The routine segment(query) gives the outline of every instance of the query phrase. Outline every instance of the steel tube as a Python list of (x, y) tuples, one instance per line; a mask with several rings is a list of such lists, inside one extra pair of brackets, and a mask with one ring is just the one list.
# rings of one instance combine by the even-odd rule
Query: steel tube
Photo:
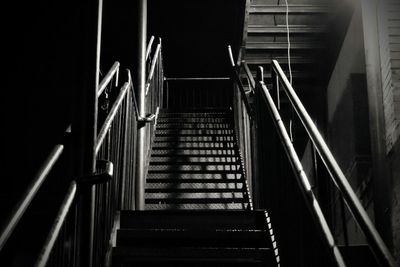
[(109, 130), (114, 119), (118, 111), (127, 92), (129, 87), (129, 83), (127, 82), (126, 82), (121, 89), (121, 90), (115, 102), (106, 119), (98, 135), (97, 139), (95, 152), (96, 154), (97, 155), (106, 136), (108, 131)]
[(49, 258), (50, 254), (59, 235), (61, 229), (65, 221), (66, 217), (75, 198), (76, 192), (76, 183), (74, 180), (70, 185), (66, 195), (62, 203), (59, 211), (56, 216), (55, 220), (49, 233), (44, 243), (44, 245), (34, 266), (41, 267), (46, 265)]
[(117, 80), (118, 69), (119, 71), (120, 63), (117, 61), (116, 61), (106, 75), (102, 80), (99, 86), (97, 93), (97, 97), (99, 97), (103, 92), (114, 76), (115, 75)]
[[(138, 45), (137, 56), (138, 60), (137, 65), (137, 74), (138, 106), (139, 116), (144, 118), (146, 114), (145, 101), (146, 72), (146, 49), (147, 27), (147, 0), (139, 0), (138, 6)], [(145, 175), (145, 161), (146, 127), (138, 127), (138, 135), (136, 155), (136, 162), (135, 199), (135, 206), (136, 210), (144, 210), (144, 197)]]
[(314, 144), (332, 179), (339, 190), (355, 219), (364, 233), (370, 245), (375, 256), (382, 266), (396, 266), (395, 262), (389, 250), (377, 231), (362, 205), (336, 161), (330, 150), (298, 97), (279, 64), (276, 60), (273, 60), (273, 69), (279, 76), (282, 82), (283, 88), (297, 114), (311, 139)]
[(28, 187), (27, 191), (23, 194), (23, 198), (19, 201), (15, 208), (12, 212), (1, 232), (0, 239), (0, 252), (20, 220), (26, 210), (30, 204), (43, 183), (49, 173), (61, 155), (64, 149), (64, 145), (59, 144), (55, 146), (47, 158), (45, 162), (41, 167), (32, 182)]
[(313, 216), (324, 235), (324, 238), (337, 265), (342, 267), (346, 266), (342, 256), (334, 240), (334, 238), (317, 200), (313, 192), (307, 176), (303, 168), (300, 160), (283, 123), (278, 110), (264, 82), (260, 82), (260, 88), (264, 97), (270, 112), (270, 114), (278, 131), (282, 143), (289, 158), (294, 172), (300, 185), (309, 207), (312, 211)]

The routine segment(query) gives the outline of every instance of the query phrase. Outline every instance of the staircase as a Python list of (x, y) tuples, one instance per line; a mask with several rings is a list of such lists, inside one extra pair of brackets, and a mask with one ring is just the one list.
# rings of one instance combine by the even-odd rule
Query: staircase
[(267, 213), (262, 210), (253, 211), (235, 139), (231, 110), (211, 109), (180, 112), (165, 110), (159, 114), (146, 182), (145, 201), (146, 211), (120, 211), (120, 228), (117, 233), (116, 244), (113, 250), (113, 266), (145, 266), (159, 264), (165, 266), (203, 266), (207, 264), (211, 266), (277, 266), (267, 221)]
[[(293, 81), (298, 85), (307, 85), (314, 84), (321, 74), (321, 61), (327, 49), (327, 38), (329, 32), (327, 25), (332, 4), (328, 1), (302, 0), (287, 0), (289, 7), (288, 17), (291, 47), (291, 64), (293, 77)], [(248, 63), (250, 69), (255, 77), (257, 66), (264, 66), (266, 84), (272, 83), (271, 78), (271, 62), (274, 58), (280, 62), (284, 71), (288, 73), (288, 50), (286, 19), (286, 9), (285, 0), (252, 0), (249, 12), (246, 43), (244, 60)]]
[(206, 110), (194, 112), (176, 112), (166, 110), (160, 113), (148, 171), (145, 201), (147, 210), (174, 209), (250, 209), (249, 198), (235, 139), (231, 110), (221, 110)]

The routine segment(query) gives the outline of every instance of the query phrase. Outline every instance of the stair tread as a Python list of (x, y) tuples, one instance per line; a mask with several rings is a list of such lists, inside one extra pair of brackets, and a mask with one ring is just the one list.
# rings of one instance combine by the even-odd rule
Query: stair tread
[[(230, 229), (234, 228), (239, 229), (265, 229), (265, 210), (252, 210), (254, 211), (242, 210), (233, 211), (227, 210), (216, 211), (212, 210), (164, 210), (155, 212), (146, 210), (142, 211), (121, 210), (120, 215), (120, 228), (132, 228), (139, 227), (143, 229), (146, 228), (184, 228), (202, 227), (203, 229), (207, 228)], [(210, 218), (214, 218), (211, 221)]]
[(201, 192), (200, 190), (197, 192), (183, 192), (179, 193), (175, 192), (151, 192), (145, 193), (145, 200), (152, 200), (159, 199), (157, 200), (173, 199), (182, 200), (186, 199), (191, 201), (194, 200), (212, 200), (214, 201), (218, 199), (241, 199), (245, 198), (243, 190), (236, 192), (232, 191), (224, 192)]
[(269, 244), (268, 240), (269, 236), (267, 230), (247, 230), (225, 229), (164, 229), (121, 229), (117, 231), (117, 245), (120, 246), (161, 247), (165, 246), (178, 248), (185, 247), (224, 247), (247, 248), (268, 248)]
[(146, 188), (144, 193), (220, 193), (239, 192), (243, 192), (244, 188)]
[(245, 210), (249, 207), (248, 203), (161, 203), (163, 204), (157, 203), (152, 203), (150, 204), (145, 204), (145, 209), (150, 211), (171, 210), (207, 210), (225, 210), (223, 211), (230, 210), (234, 211), (239, 210)]
[(193, 161), (185, 163), (186, 162), (181, 162), (171, 161), (165, 162), (153, 161), (153, 157), (150, 161), (150, 166), (156, 166), (160, 165), (171, 166), (194, 166), (198, 165), (203, 166), (208, 166), (208, 165), (212, 166), (216, 165), (217, 166), (239, 166), (240, 164), (240, 162), (208, 162)]
[[(250, 34), (285, 34), (287, 33), (287, 29), (286, 25), (260, 25), (254, 24), (252, 25), (248, 25), (247, 33)], [(310, 33), (308, 34), (319, 33), (323, 33), (327, 32), (327, 27), (322, 26), (304, 25), (291, 25), (289, 30), (291, 34), (301, 33), (303, 34)]]
[(172, 162), (176, 163), (191, 164), (231, 164), (229, 163), (235, 164), (237, 161), (237, 157), (233, 156), (209, 156), (205, 157), (191, 156), (185, 156), (179, 155), (175, 156), (157, 155), (151, 157), (151, 161), (150, 164), (167, 164)]
[(209, 261), (215, 259), (232, 259), (249, 258), (261, 260), (268, 258), (268, 253), (272, 253), (271, 249), (267, 248), (253, 249), (255, 248), (208, 248), (210, 247), (202, 248), (152, 248), (137, 248), (133, 249), (129, 247), (117, 247), (113, 249), (113, 257), (119, 257), (130, 256), (134, 260), (142, 257), (146, 258), (159, 259), (161, 258), (164, 262), (167, 259), (174, 259), (178, 258), (182, 260), (187, 259), (192, 260), (196, 257), (196, 261), (203, 259)]
[[(247, 42), (246, 45), (246, 49), (253, 49), (272, 50), (287, 49), (288, 45), (287, 42)], [(297, 50), (304, 49), (321, 49), (326, 47), (321, 43), (317, 42), (292, 42), (291, 45), (291, 49)]]
[(153, 165), (151, 164), (148, 169), (148, 171), (153, 173), (156, 172), (174, 172), (195, 173), (200, 172), (211, 173), (226, 172), (230, 173), (235, 172), (239, 172), (240, 170), (240, 165), (238, 164), (226, 164), (224, 165), (220, 164), (216, 165), (206, 164), (199, 164), (195, 165), (195, 164), (190, 165), (179, 164), (181, 165), (173, 164), (165, 164)]
[[(299, 14), (303, 13), (307, 14), (318, 13), (327, 13), (330, 11), (330, 7), (327, 5), (318, 5), (314, 4), (312, 5), (300, 4), (296, 5), (292, 4), (290, 5), (289, 6), (289, 13), (292, 14)], [(249, 10), (250, 14), (285, 14), (286, 12), (286, 6), (284, 5), (253, 5), (255, 4), (251, 5)]]

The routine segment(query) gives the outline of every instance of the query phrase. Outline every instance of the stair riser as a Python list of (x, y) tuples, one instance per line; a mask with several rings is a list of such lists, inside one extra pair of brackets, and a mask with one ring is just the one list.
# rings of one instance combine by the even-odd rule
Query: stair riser
[(150, 172), (148, 175), (148, 183), (152, 183), (152, 179), (157, 179), (164, 180), (168, 179), (174, 182), (182, 183), (185, 182), (185, 179), (191, 179), (188, 183), (198, 180), (197, 182), (220, 182), (224, 183), (228, 182), (232, 182), (235, 180), (238, 182), (243, 182), (239, 179), (242, 179), (242, 173), (156, 173)]
[(187, 172), (185, 171), (194, 172), (204, 172), (217, 171), (236, 172), (240, 170), (240, 165), (189, 165), (185, 165), (181, 164), (183, 165), (150, 165), (148, 170), (150, 171), (148, 172)]
[(243, 183), (215, 183), (209, 182), (207, 183), (177, 183), (173, 184), (169, 183), (147, 183), (146, 188), (146, 190), (161, 190), (159, 191), (166, 190), (199, 190), (197, 191), (202, 192), (205, 190), (227, 190), (232, 189), (241, 190), (244, 188), (242, 184)]
[(155, 141), (156, 142), (230, 142), (234, 141), (234, 137), (232, 136), (156, 136)]
[(222, 142), (210, 143), (192, 142), (188, 143), (182, 142), (155, 142), (153, 146), (153, 149), (166, 148), (172, 149), (191, 148), (195, 148), (193, 149), (200, 148), (234, 148), (234, 143), (230, 142)]
[(238, 161), (236, 157), (232, 157), (226, 156), (222, 157), (212, 156), (205, 157), (187, 156), (182, 157), (182, 156), (173, 157), (165, 156), (166, 157), (158, 156), (152, 156), (151, 159), (151, 164), (161, 164), (168, 163), (172, 162), (176, 164), (180, 163), (184, 164), (191, 163), (198, 163), (196, 164), (203, 163), (213, 164), (236, 163)]
[(120, 228), (122, 229), (126, 228), (155, 229), (190, 229), (197, 228), (206, 229), (210, 228), (227, 229), (246, 229), (263, 230), (265, 227), (265, 216), (264, 211), (259, 210), (253, 211), (212, 211), (208, 210), (196, 211), (188, 211), (171, 210), (167, 211), (160, 211), (156, 213), (149, 211), (121, 211), (120, 218)]

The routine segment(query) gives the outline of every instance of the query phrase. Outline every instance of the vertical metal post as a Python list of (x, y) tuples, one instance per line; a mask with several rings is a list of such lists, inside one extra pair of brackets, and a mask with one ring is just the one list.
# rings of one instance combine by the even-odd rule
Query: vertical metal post
[[(146, 48), (147, 26), (147, 0), (138, 0), (138, 29), (137, 58), (138, 62), (137, 69), (138, 110), (141, 117), (145, 117), (145, 94), (146, 72)], [(143, 125), (138, 125), (138, 133), (136, 165), (135, 196), (136, 199), (135, 204), (135, 210), (144, 210), (144, 197), (145, 175), (145, 153), (146, 149), (145, 145), (146, 133), (146, 127)]]
[[(96, 155), (95, 149), (97, 134), (97, 94), (99, 82), (100, 47), (101, 31), (102, 9), (102, 0), (87, 0), (78, 5), (79, 10), (77, 11), (78, 17), (76, 27), (78, 33), (76, 51), (77, 49), (77, 58), (75, 78), (76, 87), (75, 96), (76, 109), (74, 110), (73, 119), (72, 130), (74, 150), (73, 162), (74, 170), (74, 177), (77, 177), (79, 185), (79, 177), (83, 177), (95, 173)], [(77, 202), (77, 234), (76, 265), (83, 267), (91, 267), (93, 262), (94, 209), (94, 199), (93, 188), (89, 188), (80, 190)]]

